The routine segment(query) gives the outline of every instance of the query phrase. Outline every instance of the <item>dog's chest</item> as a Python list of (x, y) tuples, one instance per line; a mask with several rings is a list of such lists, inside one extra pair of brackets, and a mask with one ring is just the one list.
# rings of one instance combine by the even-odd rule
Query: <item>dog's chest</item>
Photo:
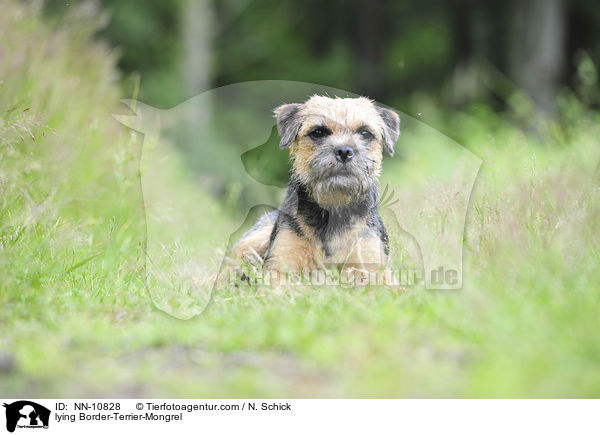
[(311, 238), (315, 248), (315, 253), (321, 257), (320, 260), (329, 263), (342, 263), (346, 261), (365, 232), (366, 228), (365, 219), (357, 217), (341, 220), (330, 216), (329, 219), (324, 218), (320, 225), (310, 228)]

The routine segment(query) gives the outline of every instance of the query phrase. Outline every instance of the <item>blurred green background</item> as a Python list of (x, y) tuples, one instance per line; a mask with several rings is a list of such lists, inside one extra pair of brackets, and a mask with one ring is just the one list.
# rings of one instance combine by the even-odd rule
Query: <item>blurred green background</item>
[[(0, 394), (9, 397), (265, 397), (598, 397), (600, 393), (600, 337), (597, 333), (600, 307), (600, 130), (598, 68), (600, 60), (600, 10), (593, 0), (453, 1), (333, 1), (329, 2), (143, 0), (84, 2), (7, 0), (0, 5)], [(281, 292), (253, 287), (230, 287), (215, 294), (203, 315), (184, 321), (166, 315), (173, 289), (164, 283), (146, 288), (146, 218), (140, 185), (141, 136), (121, 127), (110, 114), (128, 112), (118, 101), (129, 97), (166, 109), (214, 87), (250, 80), (292, 80), (317, 83), (369, 96), (431, 125), (484, 159), (470, 204), (464, 238), (464, 288), (455, 292), (435, 292), (417, 288), (305, 288)], [(190, 244), (165, 254), (173, 258), (218, 261), (223, 255), (209, 243), (219, 229), (239, 226), (244, 193), (226, 164), (218, 180), (199, 179), (191, 148), (167, 148), (161, 178), (162, 194), (189, 215), (190, 227), (176, 228)], [(400, 139), (397, 159), (386, 160), (384, 172), (410, 190), (420, 168), (404, 152)], [(250, 173), (259, 163), (279, 181), (286, 179), (285, 162), (273, 139), (271, 157), (244, 156)], [(400, 232), (392, 234), (396, 263), (409, 258), (411, 241)], [(155, 216), (166, 230), (172, 227), (164, 216)], [(238, 150), (224, 150), (233, 160)]]
[[(600, 12), (594, 0), (533, 0), (504, 2), (459, 0), (389, 1), (317, 1), (295, 2), (264, 0), (189, 1), (183, 0), (152, 1), (132, 0), (125, 2), (106, 0), (99, 3), (105, 14), (102, 28), (95, 34), (119, 51), (118, 66), (126, 83), (134, 73), (142, 76), (140, 100), (167, 108), (206, 89), (248, 80), (294, 80), (317, 83), (362, 94), (410, 113), (419, 110), (418, 99), (419, 94), (450, 110), (477, 103), (487, 103), (497, 110), (505, 109), (512, 91), (523, 88), (538, 105), (551, 112), (555, 111), (555, 98), (562, 89), (569, 88), (591, 103), (598, 103), (593, 91), (595, 66), (600, 55)], [(76, 7), (78, 2), (47, 0), (45, 9), (48, 15), (59, 16)]]

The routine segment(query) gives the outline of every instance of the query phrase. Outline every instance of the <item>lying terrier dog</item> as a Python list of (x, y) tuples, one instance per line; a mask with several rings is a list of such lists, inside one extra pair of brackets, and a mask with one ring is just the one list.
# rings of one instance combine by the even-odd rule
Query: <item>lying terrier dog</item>
[(291, 178), (284, 201), (280, 208), (263, 216), (234, 246), (232, 253), (233, 259), (250, 262), (258, 256), (269, 271), (298, 272), (320, 268), (327, 264), (346, 265), (371, 270), (377, 268), (386, 261), (389, 249), (388, 235), (378, 211), (379, 196), (377, 182), (381, 171), (383, 150), (393, 157), (395, 144), (399, 136), (400, 118), (395, 112), (375, 105), (366, 98), (333, 98), (314, 96), (302, 104), (286, 104), (275, 109), (281, 149), (289, 148), (292, 163)]

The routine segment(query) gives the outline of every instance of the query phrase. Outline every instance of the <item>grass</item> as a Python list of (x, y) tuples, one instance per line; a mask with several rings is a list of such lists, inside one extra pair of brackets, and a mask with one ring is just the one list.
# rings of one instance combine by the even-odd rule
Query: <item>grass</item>
[[(125, 132), (111, 117), (120, 96), (113, 54), (99, 42), (92, 42), (93, 21), (79, 9), (57, 25), (43, 23), (34, 10), (17, 2), (5, 5), (0, 18), (2, 57), (0, 68), (0, 391), (7, 397), (183, 396), (189, 397), (598, 397), (600, 393), (600, 337), (597, 332), (600, 307), (600, 209), (597, 173), (599, 116), (565, 97), (560, 103), (569, 108), (567, 123), (549, 129), (544, 145), (494, 114), (464, 112), (453, 117), (460, 141), (485, 160), (469, 206), (464, 243), (464, 287), (457, 291), (429, 291), (416, 287), (398, 291), (391, 289), (309, 289), (274, 293), (250, 287), (228, 288), (214, 294), (203, 315), (180, 321), (155, 307), (144, 284), (148, 273), (144, 255), (146, 226), (139, 183), (140, 138)], [(181, 156), (173, 156), (165, 171), (180, 204), (200, 210), (187, 234), (193, 243), (207, 241), (215, 225), (236, 222), (234, 211), (186, 178)], [(404, 184), (417, 175), (390, 160), (386, 172), (402, 174)], [(155, 300), (173, 291), (164, 282), (150, 288)], [(213, 256), (215, 252), (203, 245), (201, 252), (176, 251), (177, 255)], [(391, 235), (401, 250), (403, 241), (400, 233)]]

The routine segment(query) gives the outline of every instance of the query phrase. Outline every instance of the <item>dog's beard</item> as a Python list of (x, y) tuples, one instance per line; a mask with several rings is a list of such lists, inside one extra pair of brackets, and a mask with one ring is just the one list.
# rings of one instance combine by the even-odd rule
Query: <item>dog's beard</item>
[(366, 174), (351, 170), (340, 170), (336, 171), (332, 171), (308, 182), (312, 198), (323, 208), (337, 208), (361, 201), (365, 198), (374, 181)]
[(363, 202), (368, 196), (378, 178), (378, 171), (374, 161), (366, 156), (358, 156), (351, 162), (344, 165), (336, 161), (334, 156), (326, 155), (316, 155), (306, 169), (298, 171), (294, 160), (292, 178), (306, 187), (312, 199), (323, 208), (328, 209), (343, 208), (351, 204)]

